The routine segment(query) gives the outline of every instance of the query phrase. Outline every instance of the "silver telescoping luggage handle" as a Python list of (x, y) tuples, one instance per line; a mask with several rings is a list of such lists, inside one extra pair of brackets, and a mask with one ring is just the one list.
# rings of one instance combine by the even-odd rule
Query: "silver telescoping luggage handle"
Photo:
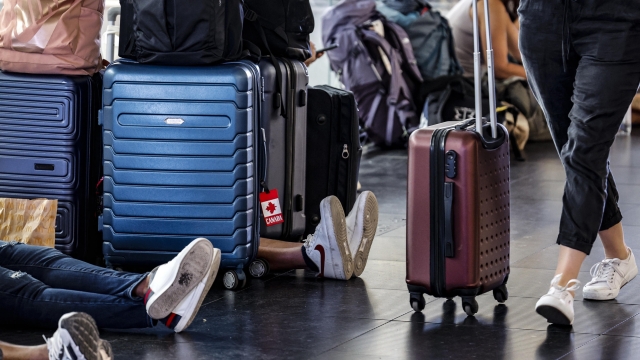
[[(476, 130), (480, 136), (483, 136), (482, 123), (482, 86), (481, 81), (482, 75), (481, 62), (480, 41), (477, 0), (472, 0), (473, 8), (474, 47), (474, 74), (475, 96)], [(491, 128), (492, 138), (497, 138), (497, 124), (495, 83), (494, 64), (490, 25), (490, 20), (488, 0), (484, 0), (485, 26), (487, 49), (487, 65), (488, 85), (490, 113), (489, 113)]]
[(107, 44), (106, 49), (106, 58), (109, 62), (113, 62), (115, 58), (115, 34), (119, 33), (119, 26), (116, 26), (116, 21), (117, 17), (121, 14), (121, 7), (114, 7), (109, 9), (107, 15), (108, 25), (106, 33), (105, 31)]

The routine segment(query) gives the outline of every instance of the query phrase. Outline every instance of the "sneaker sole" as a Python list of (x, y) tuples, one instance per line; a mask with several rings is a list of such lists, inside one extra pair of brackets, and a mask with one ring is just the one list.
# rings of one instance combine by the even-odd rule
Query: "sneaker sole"
[(99, 347), (100, 359), (101, 360), (112, 360), (113, 358), (113, 353), (112, 348), (109, 342), (105, 340), (101, 340)]
[(620, 289), (614, 296), (614, 294), (607, 296), (602, 296), (600, 292), (591, 292), (587, 290), (583, 289), (583, 299), (587, 300), (602, 301), (613, 300), (619, 295), (619, 291), (632, 280), (636, 277), (638, 273), (637, 267), (634, 272), (629, 273), (628, 275), (632, 275), (628, 280), (625, 276), (625, 280), (620, 287)]
[[(329, 203), (331, 214), (331, 221), (333, 228), (333, 232), (336, 238), (336, 243), (342, 259), (343, 267), (344, 280), (349, 280), (353, 274), (353, 260), (350, 254), (346, 253), (349, 248), (349, 244), (347, 234), (345, 214), (341, 202), (334, 196), (329, 197)], [(343, 221), (335, 221), (335, 219), (343, 219)]]
[(363, 216), (363, 239), (367, 240), (359, 246), (354, 257), (354, 271), (353, 276), (359, 277), (363, 272), (366, 266), (370, 250), (372, 244), (377, 230), (378, 218), (378, 204), (377, 199), (373, 193), (369, 192), (367, 195), (365, 202)]
[(214, 249), (213, 261), (210, 270), (210, 274), (204, 287), (202, 292), (196, 305), (191, 312), (189, 319), (185, 325), (176, 327), (175, 332), (179, 332), (183, 331), (189, 327), (195, 318), (204, 300), (216, 278), (220, 266), (221, 258), (221, 251), (215, 247)]
[(572, 325), (572, 321), (565, 315), (559, 310), (552, 306), (546, 305), (541, 305), (536, 308), (536, 312), (540, 315), (547, 319), (547, 321), (553, 324), (567, 326)]
[(72, 340), (79, 349), (86, 360), (101, 360), (98, 350), (100, 341), (98, 328), (93, 318), (89, 315), (85, 313), (73, 313), (62, 316), (59, 322), (59, 328), (67, 331)]
[[(209, 240), (203, 239), (191, 245), (191, 247), (179, 265), (172, 283), (165, 291), (150, 301), (148, 308), (148, 315), (154, 319), (162, 319), (170, 315), (184, 297), (196, 287), (208, 273), (212, 262), (213, 250), (214, 248)], [(184, 278), (188, 278), (189, 282), (185, 284)]]

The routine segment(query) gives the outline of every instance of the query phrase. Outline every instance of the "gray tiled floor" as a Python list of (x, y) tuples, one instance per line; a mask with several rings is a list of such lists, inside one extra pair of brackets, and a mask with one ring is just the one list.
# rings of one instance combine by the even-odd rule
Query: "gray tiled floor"
[[(510, 300), (499, 306), (490, 295), (479, 296), (480, 310), (476, 317), (467, 317), (458, 303), (427, 297), (427, 307), (421, 315), (410, 309), (405, 282), (406, 180), (406, 156), (404, 151), (368, 154), (362, 163), (362, 185), (377, 194), (380, 204), (380, 224), (367, 267), (361, 278), (345, 282), (315, 279), (311, 273), (300, 271), (277, 274), (264, 281), (253, 280), (246, 289), (233, 293), (217, 287), (212, 290), (189, 332), (177, 336), (163, 329), (127, 331), (103, 331), (103, 336), (112, 342), (117, 359), (209, 359), (213, 358), (302, 359), (413, 359), (417, 358), (556, 359), (637, 359), (640, 348), (640, 279), (630, 283), (616, 300), (604, 302), (583, 301), (579, 292), (575, 302), (576, 322), (572, 328), (550, 326), (532, 310), (537, 298), (548, 289), (548, 283), (554, 272), (557, 249), (555, 242), (561, 205), (564, 172), (551, 144), (529, 144), (527, 162), (512, 164), (512, 271), (509, 282)], [(617, 139), (611, 155), (611, 168), (618, 182), (628, 241), (632, 248), (640, 253), (640, 136)], [(26, 344), (41, 343), (40, 333), (50, 335), (50, 331), (0, 329), (0, 339)], [(602, 246), (597, 243), (579, 275), (582, 282), (589, 279), (588, 269), (603, 256)]]

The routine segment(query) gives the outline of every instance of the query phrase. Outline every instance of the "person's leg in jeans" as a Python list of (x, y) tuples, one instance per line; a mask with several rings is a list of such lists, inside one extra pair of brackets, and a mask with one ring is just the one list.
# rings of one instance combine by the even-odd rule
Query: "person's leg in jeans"
[[(637, 47), (640, 40), (640, 31), (632, 19), (639, 11), (621, 1), (607, 2), (608, 9), (592, 9), (587, 5), (567, 1), (536, 1), (529, 0), (521, 2), (521, 52), (532, 88), (545, 112), (567, 175), (558, 243), (561, 247), (556, 277), (549, 295), (565, 305), (560, 315), (550, 306), (537, 310), (552, 322), (571, 323), (573, 319), (572, 291), (577, 288), (574, 280), (599, 231), (608, 257), (627, 258), (627, 249), (622, 235), (621, 216), (617, 203), (618, 195), (608, 165), (609, 150), (619, 126), (640, 81), (640, 54)], [(628, 23), (618, 17), (615, 22), (606, 18), (608, 12), (615, 14), (623, 13), (630, 17)]]
[(132, 328), (141, 328), (153, 326), (153, 321), (147, 314), (142, 300), (124, 296), (99, 294), (95, 293), (72, 290), (53, 288), (36, 279), (27, 273), (0, 267), (0, 304), (3, 310), (2, 325), (13, 325), (51, 328), (56, 327), (61, 316), (71, 312), (84, 312), (93, 316), (100, 327), (125, 329)]
[(100, 267), (75, 259), (52, 248), (37, 246), (26, 245), (16, 242), (6, 242), (0, 241), (0, 266), (15, 271), (25, 272), (49, 286), (54, 288), (125, 297), (133, 299), (143, 298), (148, 286), (148, 274), (139, 274), (120, 272)]

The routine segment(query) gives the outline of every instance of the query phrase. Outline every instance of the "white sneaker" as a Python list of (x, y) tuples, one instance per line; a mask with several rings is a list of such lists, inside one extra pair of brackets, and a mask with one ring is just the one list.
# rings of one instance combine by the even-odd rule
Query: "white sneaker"
[(334, 196), (329, 196), (320, 202), (320, 210), (321, 220), (316, 229), (315, 233), (308, 236), (303, 245), (307, 255), (319, 269), (319, 277), (324, 277), (336, 279), (346, 280), (350, 279), (353, 273), (353, 260), (349, 246), (346, 227), (346, 221), (343, 209), (339, 200)]
[(163, 319), (169, 316), (183, 299), (188, 296), (209, 273), (215, 254), (214, 248), (209, 240), (203, 238), (199, 238), (194, 240), (188, 245), (171, 261), (154, 269), (149, 276), (149, 288), (144, 299), (146, 309), (150, 317), (157, 320)]
[(585, 285), (583, 289), (583, 295), (584, 299), (593, 300), (610, 300), (617, 297), (621, 288), (634, 278), (638, 273), (638, 268), (636, 264), (635, 258), (630, 248), (627, 260), (621, 260), (616, 258), (612, 259), (606, 259), (594, 265), (591, 269), (592, 280)]
[[(99, 338), (99, 332), (96, 324), (93, 318), (89, 315), (85, 313), (78, 313), (74, 312), (63, 315), (60, 319), (58, 324), (58, 328), (51, 338), (45, 338), (50, 360), (110, 360), (110, 357), (103, 357), (103, 355), (109, 355), (111, 349), (109, 344)], [(108, 351), (101, 351), (101, 348), (108, 349)]]
[(578, 290), (580, 286), (580, 282), (576, 279), (570, 280), (565, 287), (558, 286), (561, 274), (555, 276), (551, 282), (551, 287), (548, 293), (540, 298), (536, 305), (536, 312), (547, 319), (548, 322), (559, 325), (572, 325), (574, 318), (574, 310), (573, 306), (574, 296), (569, 292)]
[(354, 276), (359, 277), (364, 270), (366, 265), (370, 249), (376, 233), (378, 220), (378, 203), (374, 194), (369, 191), (364, 191), (358, 196), (352, 209), (346, 218), (347, 228), (347, 234), (349, 241), (350, 249), (353, 256), (354, 270)]
[(198, 285), (185, 297), (167, 317), (159, 320), (163, 324), (177, 333), (184, 331), (191, 324), (198, 312), (202, 303), (213, 283), (216, 277), (220, 265), (221, 257), (221, 251), (215, 247), (210, 269), (206, 277), (202, 279)]

